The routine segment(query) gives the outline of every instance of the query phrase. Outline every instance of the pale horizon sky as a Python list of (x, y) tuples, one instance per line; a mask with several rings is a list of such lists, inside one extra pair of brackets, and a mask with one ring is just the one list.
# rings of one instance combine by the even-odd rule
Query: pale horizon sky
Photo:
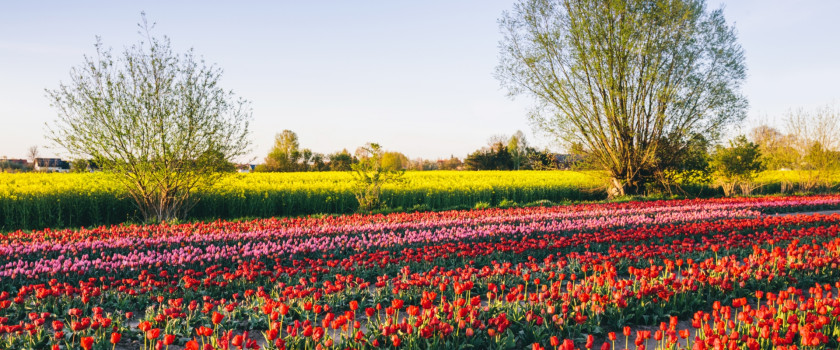
[[(96, 35), (116, 52), (139, 41), (136, 24), (142, 10), (157, 26), (154, 34), (169, 36), (178, 53), (194, 47), (196, 53), (224, 69), (222, 86), (253, 102), (252, 156), (258, 163), (269, 152), (275, 134), (287, 128), (297, 133), (302, 147), (323, 153), (355, 148), (367, 142), (379, 142), (386, 149), (428, 159), (462, 157), (486, 144), (490, 136), (523, 130), (531, 143), (541, 147), (550, 146), (550, 139), (534, 133), (525, 115), (532, 104), (526, 98), (510, 99), (493, 75), (498, 59), (499, 31), (497, 21), (503, 11), (513, 8), (514, 0), (397, 2), (383, 1), (238, 2), (198, 1), (0, 1), (0, 157), (23, 158), (31, 145), (40, 145), (44, 156), (57, 154), (44, 139), (45, 123), (56, 119), (43, 90), (68, 79), (70, 68), (83, 63), (83, 55), (93, 54)], [(710, 9), (725, 5), (725, 18), (735, 25), (745, 52), (748, 75), (743, 90), (751, 103), (747, 122), (727, 131), (731, 134), (744, 133), (764, 120), (779, 127), (782, 115), (792, 108), (812, 109), (840, 101), (840, 64), (840, 22), (835, 19), (840, 10), (840, 1), (810, 1), (710, 0)]]

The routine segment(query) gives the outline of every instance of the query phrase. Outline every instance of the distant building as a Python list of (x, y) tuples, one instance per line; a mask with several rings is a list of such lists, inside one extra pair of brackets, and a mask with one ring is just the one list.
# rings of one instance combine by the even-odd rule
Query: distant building
[(70, 169), (70, 163), (59, 158), (36, 158), (34, 164), (34, 171), (53, 172), (68, 172)]

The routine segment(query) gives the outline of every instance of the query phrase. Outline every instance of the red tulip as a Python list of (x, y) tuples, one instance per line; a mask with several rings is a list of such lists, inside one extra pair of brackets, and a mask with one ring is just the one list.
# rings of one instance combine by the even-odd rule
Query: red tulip
[(213, 312), (211, 319), (211, 320), (214, 325), (218, 325), (223, 320), (225, 316), (217, 312)]
[(154, 328), (145, 332), (146, 339), (151, 340), (157, 339), (160, 335), (160, 331), (162, 331), (158, 328)]
[(196, 332), (198, 335), (207, 337), (212, 335), (213, 334), (213, 330), (207, 327), (201, 326), (199, 326), (196, 330)]
[(94, 341), (94, 337), (82, 337), (80, 341), (80, 346), (85, 350), (91, 350), (93, 346)]
[(192, 339), (185, 344), (185, 350), (200, 350), (200, 348), (198, 342), (194, 339)]
[(113, 332), (110, 337), (110, 342), (113, 344), (118, 344), (121, 339), (121, 334), (116, 332)]

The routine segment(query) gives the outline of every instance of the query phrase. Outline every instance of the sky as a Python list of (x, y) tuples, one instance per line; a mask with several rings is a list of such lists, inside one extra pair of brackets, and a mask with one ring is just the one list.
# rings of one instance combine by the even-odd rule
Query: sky
[[(427, 159), (462, 157), (486, 144), (492, 136), (524, 131), (533, 146), (555, 147), (550, 138), (534, 130), (526, 117), (532, 101), (522, 97), (511, 99), (492, 74), (498, 62), (499, 16), (513, 7), (514, 0), (342, 1), (0, 1), (0, 157), (23, 158), (30, 146), (39, 145), (44, 156), (65, 154), (45, 140), (46, 127), (57, 115), (45, 96), (44, 89), (52, 89), (68, 79), (70, 69), (83, 63), (84, 55), (93, 55), (96, 36), (116, 52), (141, 40), (136, 28), (143, 10), (156, 25), (154, 34), (170, 36), (175, 51), (182, 52), (190, 48), (225, 71), (220, 85), (251, 101), (253, 110), (251, 159), (258, 163), (269, 152), (275, 134), (287, 128), (297, 133), (301, 146), (323, 153), (355, 148), (369, 142), (379, 142), (384, 148)], [(813, 109), (840, 101), (840, 20), (840, 1), (814, 0), (744, 0), (730, 1), (708, 0), (709, 8), (724, 7), (725, 18), (736, 27), (745, 54), (748, 77), (742, 89), (750, 103), (747, 121), (726, 131), (730, 134), (744, 133), (762, 122), (781, 127), (782, 115), (792, 108)]]

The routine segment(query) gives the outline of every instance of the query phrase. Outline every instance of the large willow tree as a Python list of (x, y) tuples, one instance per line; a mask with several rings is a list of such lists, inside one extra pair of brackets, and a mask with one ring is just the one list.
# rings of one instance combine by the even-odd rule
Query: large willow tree
[(173, 51), (168, 38), (159, 39), (152, 36), (144, 17), (139, 29), (144, 40), (116, 55), (97, 42), (95, 57), (86, 57), (83, 64), (71, 70), (70, 80), (47, 93), (58, 113), (58, 118), (50, 127), (49, 139), (75, 157), (91, 159), (104, 171), (112, 173), (120, 180), (146, 220), (170, 220), (178, 217), (190, 208), (192, 194), (196, 188), (213, 182), (222, 170), (230, 167), (230, 162), (246, 153), (251, 112), (249, 103), (219, 86), (222, 70), (195, 57), (191, 50), (181, 55)]
[(704, 0), (520, 0), (511, 12), (505, 12), (499, 22), (504, 36), (500, 43), (501, 56), (496, 75), (512, 95), (525, 95), (535, 98), (537, 105), (530, 117), (536, 125), (567, 143), (582, 145), (612, 177), (611, 195), (640, 192), (658, 166), (656, 151), (668, 141), (674, 145), (698, 132), (713, 140), (727, 124), (743, 120), (748, 103), (739, 91), (745, 76), (744, 55), (733, 28), (727, 25), (721, 10), (707, 11)]

